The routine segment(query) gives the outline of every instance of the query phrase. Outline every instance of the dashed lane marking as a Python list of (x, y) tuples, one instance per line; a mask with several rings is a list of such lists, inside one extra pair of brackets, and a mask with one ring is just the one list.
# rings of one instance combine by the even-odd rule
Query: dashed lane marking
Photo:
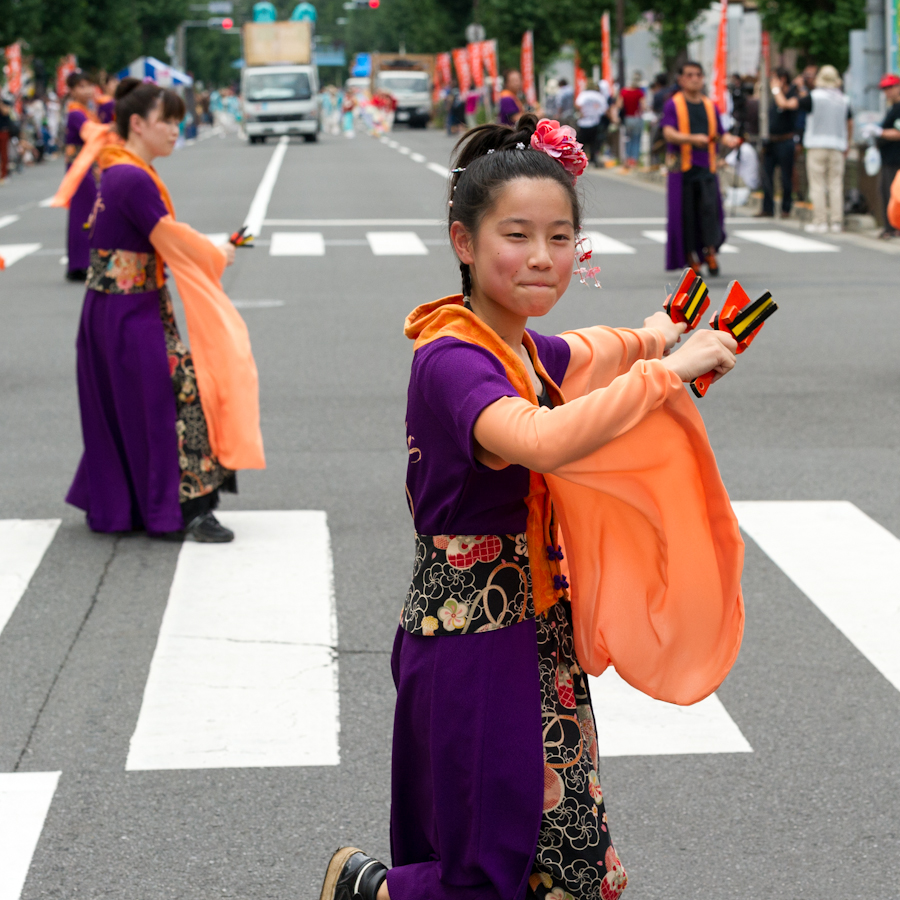
[(20, 220), (18, 215), (6, 215), (4, 216), (0, 216), (0, 228), (3, 228), (12, 224)]
[(249, 767), (339, 765), (339, 703), (332, 556), (326, 514), (320, 511), (218, 512), (221, 522), (235, 531), (235, 541), (227, 546), (188, 542), (181, 549), (126, 764), (128, 771)]
[(849, 502), (760, 501), (732, 503), (741, 527), (772, 560), (893, 686), (900, 691), (900, 587), (896, 578), (900, 567), (900, 540)]
[(450, 172), (448, 168), (433, 162), (428, 162), (426, 167), (431, 171), (440, 176), (446, 178), (450, 178)]
[(396, 256), (427, 255), (430, 251), (415, 232), (370, 232), (366, 234), (366, 238), (374, 255), (379, 256)]
[(4, 260), (7, 267), (11, 266), (22, 259), (40, 250), (42, 245), (39, 243), (28, 243), (26, 244), (12, 244), (0, 245), (0, 255)]
[(2, 631), (28, 586), (60, 524), (60, 519), (36, 520), (9, 519), (0, 521), (0, 633)]
[(274, 232), (271, 237), (270, 256), (323, 256), (325, 252), (325, 242), (322, 234), (314, 232), (305, 233), (295, 232)]
[(426, 157), (422, 154), (414, 152), (410, 154), (410, 159), (415, 162), (420, 164), (426, 162)]
[(19, 900), (38, 841), (58, 783), (61, 772), (17, 772), (0, 775), (0, 900)]
[(615, 255), (636, 254), (636, 248), (615, 239), (603, 233), (594, 231), (590, 231), (586, 233), (590, 241), (592, 250), (599, 255)]

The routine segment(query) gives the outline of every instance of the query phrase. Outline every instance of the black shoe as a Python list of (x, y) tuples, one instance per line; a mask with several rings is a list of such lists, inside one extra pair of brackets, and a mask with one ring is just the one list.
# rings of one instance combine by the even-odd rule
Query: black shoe
[(713, 248), (705, 248), (704, 253), (705, 261), (707, 265), (710, 276), (718, 276), (720, 270), (719, 269), (718, 263), (715, 251)]
[(388, 869), (381, 863), (353, 847), (343, 847), (336, 851), (329, 862), (319, 900), (375, 900), (378, 891), (386, 876)]
[(76, 269), (74, 270), (67, 270), (65, 278), (70, 281), (85, 283), (87, 276), (87, 269)]
[(185, 539), (191, 539), (197, 542), (208, 543), (224, 543), (231, 542), (234, 538), (234, 532), (220, 524), (213, 513), (209, 511), (193, 519), (187, 526), (184, 533)]

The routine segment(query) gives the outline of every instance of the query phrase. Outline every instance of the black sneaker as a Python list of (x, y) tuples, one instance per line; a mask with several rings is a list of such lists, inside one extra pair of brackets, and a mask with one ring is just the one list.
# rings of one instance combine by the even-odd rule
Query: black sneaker
[(231, 542), (234, 538), (234, 533), (219, 522), (211, 511), (209, 511), (193, 519), (186, 527), (183, 538), (205, 543), (224, 543)]
[(87, 269), (77, 269), (75, 270), (70, 270), (66, 272), (66, 279), (70, 281), (84, 283), (87, 278)]
[(329, 862), (319, 900), (375, 900), (378, 891), (386, 876), (388, 869), (381, 863), (353, 847), (344, 847), (337, 850)]

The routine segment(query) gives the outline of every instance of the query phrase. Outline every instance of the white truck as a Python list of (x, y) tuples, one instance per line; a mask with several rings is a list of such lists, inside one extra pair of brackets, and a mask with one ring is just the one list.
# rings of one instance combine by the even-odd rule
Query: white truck
[(425, 54), (410, 54), (406, 55), (375, 53), (372, 57), (372, 84), (375, 91), (388, 91), (398, 102), (394, 120), (399, 123), (406, 123), (413, 127), (425, 128), (432, 116), (432, 99), (431, 94), (434, 70), (434, 56)]
[(241, 86), (244, 128), (250, 143), (264, 143), (269, 136), (302, 135), (307, 142), (317, 141), (320, 126), (317, 71), (312, 56), (312, 36), (309, 22), (249, 23), (244, 25), (242, 33), (244, 67), (242, 71)]

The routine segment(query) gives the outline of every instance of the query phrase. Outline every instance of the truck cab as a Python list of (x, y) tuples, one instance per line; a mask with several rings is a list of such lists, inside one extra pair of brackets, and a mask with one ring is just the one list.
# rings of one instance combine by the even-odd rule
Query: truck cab
[(312, 65), (268, 65), (244, 68), (242, 74), (242, 94), (244, 127), (251, 143), (263, 143), (268, 136), (302, 135), (307, 142), (316, 141), (319, 133), (318, 84), (316, 67)]
[(428, 72), (416, 69), (398, 68), (384, 68), (376, 72), (374, 79), (374, 89), (388, 91), (398, 102), (394, 121), (407, 123), (412, 127), (425, 128), (431, 117), (431, 84)]

